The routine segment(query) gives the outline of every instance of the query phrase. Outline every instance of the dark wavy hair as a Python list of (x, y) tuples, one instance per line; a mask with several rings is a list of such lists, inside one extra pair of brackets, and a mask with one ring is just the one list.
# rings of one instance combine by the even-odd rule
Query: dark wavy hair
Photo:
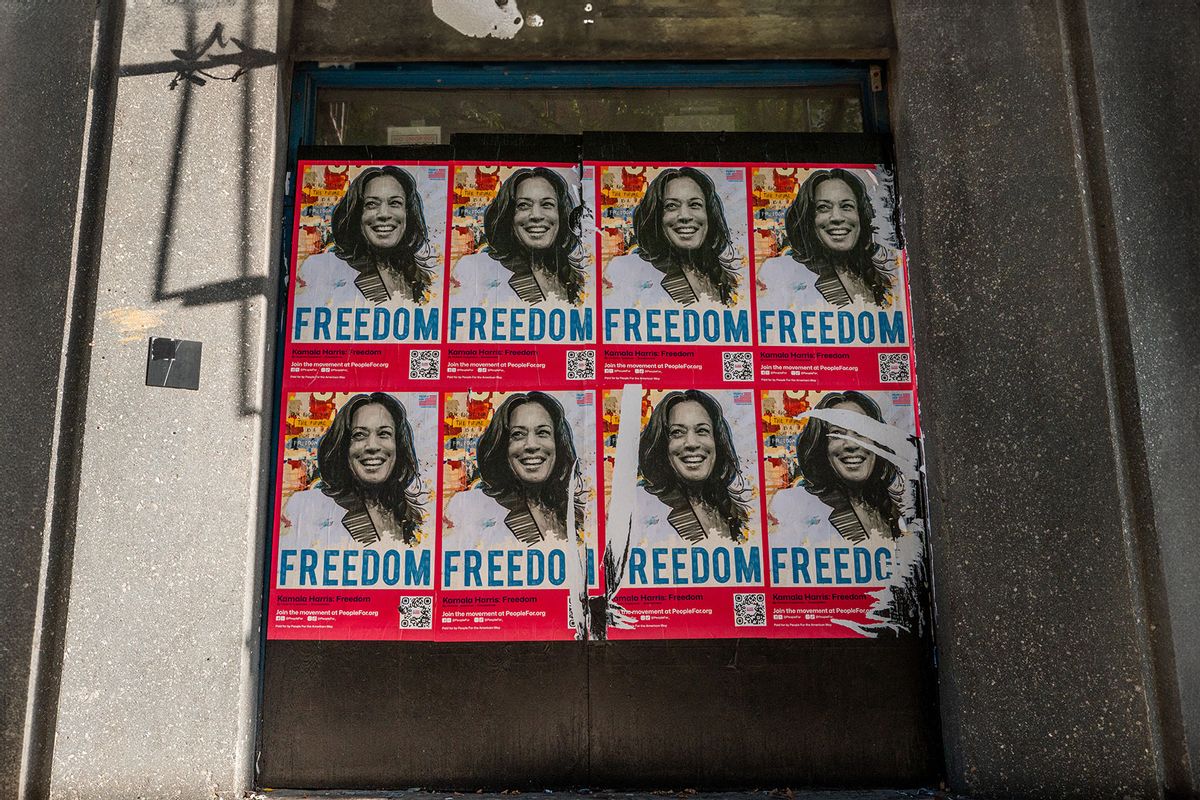
[[(512, 508), (527, 499), (540, 501), (553, 510), (561, 525), (566, 526), (568, 500), (575, 503), (576, 533), (584, 529), (586, 505), (582, 490), (573, 498), (569, 497), (571, 479), (581, 473), (572, 434), (562, 405), (551, 395), (538, 391), (510, 394), (499, 406), (477, 444), (477, 460), (482, 490), (506, 507)], [(513, 472), (508, 459), (511, 414), (520, 406), (530, 402), (540, 405), (549, 415), (554, 429), (555, 461), (551, 474), (543, 484), (532, 487), (521, 482)]]
[(698, 389), (672, 391), (663, 396), (653, 409), (639, 442), (639, 468), (647, 491), (675, 509), (687, 505), (687, 492), (670, 462), (668, 452), (670, 411), (678, 404), (688, 401), (698, 402), (711, 418), (716, 448), (714, 467), (700, 489), (702, 499), (717, 509), (729, 525), (729, 537), (739, 543), (747, 538), (746, 528), (749, 517), (749, 507), (745, 498), (746, 490), (734, 446), (731, 431), (720, 404), (714, 397)]
[[(688, 263), (693, 264), (716, 288), (723, 304), (732, 306), (738, 282), (738, 275), (730, 252), (731, 238), (721, 202), (713, 182), (704, 172), (691, 167), (666, 168), (654, 178), (633, 213), (633, 226), (638, 255), (664, 273)], [(696, 255), (682, 253), (671, 244), (663, 227), (664, 197), (668, 184), (679, 178), (689, 178), (697, 183), (704, 195), (707, 220), (706, 238)]]
[[(392, 395), (380, 392), (353, 395), (338, 411), (331, 425), (318, 444), (317, 456), (321, 491), (341, 505), (354, 500), (375, 500), (392, 512), (396, 521), (400, 524), (404, 544), (414, 545), (422, 519), (418, 465), (411, 428), (403, 405)], [(349, 457), (354, 415), (361, 407), (377, 403), (387, 410), (393, 419), (395, 434), (395, 463), (386, 481), (380, 486), (363, 485), (355, 476), (350, 468)]]
[[(848, 495), (844, 482), (835, 472), (829, 461), (828, 450), (829, 423), (810, 417), (797, 440), (796, 453), (798, 473), (793, 475), (793, 480), (799, 479), (806, 490), (831, 506), (841, 505), (840, 500)], [(894, 537), (902, 534), (899, 527), (900, 507), (893, 488), (898, 473), (893, 464), (876, 455), (874, 467), (864, 484), (862, 496), (866, 503), (881, 513), (888, 521)], [(851, 390), (843, 392), (830, 392), (817, 403), (814, 410), (823, 410), (845, 402), (858, 406), (865, 415), (878, 422), (883, 422), (881, 410), (874, 400), (861, 392)]]
[[(893, 285), (893, 278), (886, 248), (875, 242), (874, 211), (864, 183), (853, 173), (841, 168), (817, 170), (807, 177), (785, 214), (785, 232), (791, 248), (791, 257), (819, 275), (823, 270), (843, 268), (861, 280), (871, 292), (876, 305), (883, 305)], [(815, 228), (816, 205), (815, 196), (817, 188), (827, 180), (840, 180), (850, 188), (858, 208), (858, 238), (850, 252), (845, 254), (833, 252), (820, 241)]]
[[(331, 235), (334, 253), (358, 271), (363, 272), (373, 267), (390, 267), (399, 271), (411, 287), (412, 301), (422, 304), (434, 277), (434, 260), (428, 252), (428, 232), (421, 199), (415, 180), (408, 171), (393, 165), (366, 167), (352, 180), (346, 192), (333, 209)], [(397, 180), (405, 192), (405, 230), (399, 245), (387, 251), (379, 251), (370, 246), (361, 233), (365, 189), (371, 180), (386, 175)]]
[(556, 195), (559, 221), (556, 237), (548, 255), (552, 262), (553, 272), (572, 305), (581, 303), (586, 280), (580, 247), (582, 238), (581, 223), (584, 210), (583, 204), (573, 205), (566, 180), (553, 169), (539, 167), (517, 169), (501, 185), (495, 197), (484, 212), (484, 227), (488, 248), (487, 253), (512, 272), (524, 272), (532, 269), (533, 253), (518, 240), (515, 229), (516, 191), (523, 182), (532, 178), (542, 178), (549, 182)]

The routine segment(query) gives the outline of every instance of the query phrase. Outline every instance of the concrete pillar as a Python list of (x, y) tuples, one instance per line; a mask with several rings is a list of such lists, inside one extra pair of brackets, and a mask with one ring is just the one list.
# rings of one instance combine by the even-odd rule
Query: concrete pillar
[[(264, 537), (267, 458), (263, 443), (269, 422), (281, 183), (280, 3), (261, 0), (129, 0), (125, 14), (106, 203), (100, 257), (78, 491), (78, 518), (49, 796), (63, 798), (238, 796), (251, 785), (259, 622), (259, 581)], [(198, 392), (144, 386), (148, 335), (203, 341), (203, 361)]]
[[(999, 1), (979, 7), (941, 0), (896, 0), (894, 10), (899, 57), (893, 109), (914, 287), (917, 344), (931, 473), (934, 571), (943, 724), (949, 782), (956, 789), (986, 796), (1110, 798), (1161, 797), (1166, 775), (1159, 755), (1164, 741), (1157, 691), (1164, 666), (1154, 652), (1143, 564), (1150, 557), (1143, 500), (1136, 495), (1141, 445), (1128, 375), (1119, 367), (1125, 313), (1111, 303), (1115, 269), (1093, 192), (1110, 192), (1089, 150), (1093, 136), (1085, 76), (1091, 73), (1078, 4)], [(1171, 156), (1161, 150), (1143, 157), (1162, 166)], [(1131, 28), (1133, 7), (1111, 14)], [(1145, 88), (1129, 81), (1122, 90), (1136, 94)], [(1194, 411), (1191, 415), (1191, 446), (1196, 444)], [(1195, 246), (1194, 228), (1180, 234)]]
[(1116, 364), (1134, 391), (1125, 400), (1136, 413), (1131, 438), (1138, 444), (1133, 496), (1138, 501), (1143, 581), (1148, 599), (1152, 656), (1159, 665), (1156, 688), (1163, 738), (1164, 784), (1174, 792), (1200, 794), (1200, 539), (1196, 534), (1200, 500), (1194, 481), (1200, 474), (1200, 419), (1195, 398), (1200, 397), (1200, 208), (1200, 147), (1195, 134), (1200, 73), (1200, 2), (1185, 0), (1157, 3), (1152, 10), (1129, 0), (1086, 3), (1086, 14), (1075, 14), (1081, 38), (1077, 56), (1086, 62), (1080, 94), (1088, 98), (1085, 121), (1099, 221), (1100, 241), (1113, 268), (1110, 297), (1113, 323), (1124, 322)]
[(0, 149), (5, 161), (5, 190), (0, 195), (0, 214), (7, 237), (0, 263), (5, 288), (0, 294), (0, 365), (5, 395), (4, 436), (0, 438), (0, 504), (5, 520), (0, 532), (0, 778), (0, 793), (17, 792), (24, 772), (36, 772), (45, 754), (42, 735), (53, 730), (53, 713), (38, 700), (52, 694), (57, 675), (58, 625), (66, 594), (54, 578), (69, 569), (73, 499), (72, 484), (80, 390), (86, 387), (86, 375), (71, 361), (88, 337), (89, 237), (79, 224), (96, 197), (85, 189), (89, 96), (93, 56), (104, 58), (95, 39), (97, 2), (75, 0), (56, 3), (0, 3), (0, 108), (4, 109), (4, 124), (0, 125)]

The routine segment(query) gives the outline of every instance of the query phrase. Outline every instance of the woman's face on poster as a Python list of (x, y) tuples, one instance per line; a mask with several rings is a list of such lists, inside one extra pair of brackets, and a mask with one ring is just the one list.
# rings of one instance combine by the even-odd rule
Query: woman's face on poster
[(405, 232), (407, 198), (403, 187), (397, 179), (389, 175), (383, 174), (371, 179), (364, 188), (363, 197), (363, 210), (360, 226), (362, 235), (367, 243), (376, 250), (389, 250), (399, 245)]
[(559, 226), (559, 211), (557, 195), (549, 181), (541, 177), (532, 177), (524, 180), (517, 187), (515, 197), (514, 227), (517, 240), (526, 248), (532, 251), (548, 249), (553, 246), (558, 234)]
[(538, 403), (530, 401), (517, 406), (511, 413), (509, 419), (509, 438), (507, 452), (509, 466), (515, 476), (524, 484), (541, 484), (549, 478), (555, 465), (556, 455), (554, 424), (549, 412)]
[[(854, 432), (838, 426), (830, 425), (828, 429), (827, 452), (830, 465), (833, 471), (844, 484), (851, 487), (859, 487), (866, 483), (875, 468), (876, 455), (856, 442), (834, 436), (859, 436)], [(831, 410), (850, 411), (866, 416), (865, 411), (854, 402), (844, 401), (831, 406)]]
[(673, 470), (686, 483), (702, 483), (711, 475), (715, 464), (716, 445), (712, 421), (706, 409), (699, 402), (689, 400), (678, 403), (671, 408), (668, 417), (668, 458)]
[(844, 181), (834, 178), (819, 183), (814, 193), (814, 223), (818, 239), (830, 250), (836, 252), (848, 252), (854, 248), (859, 236), (859, 209), (852, 190)]
[(395, 422), (390, 412), (380, 403), (371, 403), (362, 406), (355, 411), (351, 421), (350, 445), (348, 454), (351, 472), (360, 483), (368, 485), (384, 484), (392, 472), (396, 459), (396, 439)]
[(663, 228), (666, 238), (675, 249), (686, 251), (696, 250), (702, 246), (707, 235), (708, 223), (706, 203), (704, 193), (698, 183), (691, 178), (681, 176), (673, 179), (666, 185), (663, 198)]

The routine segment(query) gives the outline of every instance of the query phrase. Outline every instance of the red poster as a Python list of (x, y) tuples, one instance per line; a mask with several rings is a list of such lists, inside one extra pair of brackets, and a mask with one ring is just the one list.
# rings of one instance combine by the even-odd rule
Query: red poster
[(888, 168), (865, 164), (421, 162), (301, 161), (298, 172), (281, 403), (268, 636), (272, 638), (473, 641), (775, 637), (865, 637), (917, 631), (924, 618), (924, 531), (906, 261), (895, 225), (893, 180)]

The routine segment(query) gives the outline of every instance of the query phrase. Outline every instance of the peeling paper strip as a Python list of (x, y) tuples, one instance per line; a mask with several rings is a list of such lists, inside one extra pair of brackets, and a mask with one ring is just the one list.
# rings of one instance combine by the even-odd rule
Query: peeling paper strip
[[(879, 422), (864, 414), (852, 411), (829, 409), (821, 409), (802, 413), (798, 418), (814, 418), (858, 434), (884, 449), (869, 448), (878, 455), (886, 458), (904, 471), (908, 475), (915, 472), (918, 456), (916, 445), (913, 436), (899, 427), (885, 423)], [(867, 446), (861, 440), (830, 433), (831, 437), (846, 438)], [(894, 458), (907, 459), (907, 464), (901, 464)], [(894, 457), (883, 450), (890, 450)]]
[(575, 543), (575, 557), (566, 557), (566, 574), (569, 596), (569, 603), (577, 639), (584, 639), (588, 630), (587, 617), (587, 581), (582, 559), (586, 558), (587, 546), (586, 539), (580, 547), (576, 533), (576, 511), (574, 499), (578, 495), (580, 479), (578, 472), (579, 464), (577, 460), (575, 467), (572, 471), (568, 489), (568, 494), (566, 528), (569, 541)]
[[(606, 597), (609, 603), (622, 586), (625, 579), (630, 544), (633, 509), (637, 480), (638, 443), (640, 436), (641, 404), (642, 388), (640, 384), (625, 384), (622, 389), (620, 413), (609, 506), (606, 527), (606, 543), (603, 561), (606, 580)], [(627, 623), (617, 627), (630, 627)]]

